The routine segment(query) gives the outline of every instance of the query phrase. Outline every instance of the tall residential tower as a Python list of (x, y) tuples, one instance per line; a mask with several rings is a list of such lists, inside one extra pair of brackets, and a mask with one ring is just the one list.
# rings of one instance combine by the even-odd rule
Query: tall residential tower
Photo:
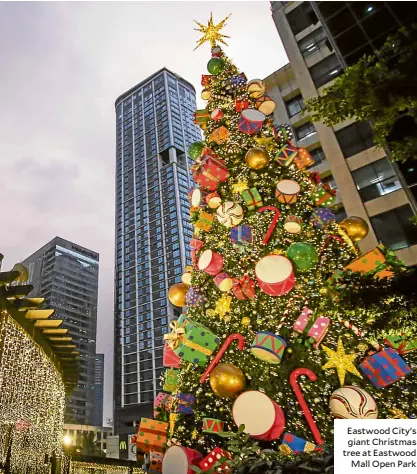
[[(335, 49), (333, 39), (328, 30), (328, 25), (322, 23), (317, 13), (317, 8), (340, 13), (330, 27), (346, 25), (352, 9), (368, 9), (368, 25), (371, 10), (375, 10), (373, 29), (380, 29), (382, 36), (386, 37), (388, 23), (379, 23), (377, 19), (388, 12), (387, 2), (317, 2), (297, 2), (271, 1), (273, 19), (286, 51), (290, 63), (266, 78), (267, 93), (273, 97), (277, 104), (274, 118), (279, 123), (287, 122), (291, 124), (298, 144), (310, 150), (316, 163), (316, 169), (330, 186), (337, 188), (342, 201), (339, 205), (339, 217), (356, 215), (366, 219), (370, 225), (370, 233), (360, 244), (362, 251), (369, 250), (381, 242), (392, 247), (407, 265), (417, 265), (417, 230), (410, 220), (417, 211), (417, 207), (411, 186), (415, 169), (410, 164), (402, 173), (396, 164), (391, 163), (386, 151), (373, 147), (373, 132), (369, 122), (357, 122), (350, 120), (329, 128), (320, 122), (313, 123), (308, 115), (303, 113), (304, 101), (321, 94), (342, 73), (347, 64)], [(350, 20), (349, 25), (356, 28), (356, 22)], [(363, 36), (354, 36), (364, 41)], [(354, 45), (346, 41), (345, 46)], [(365, 48), (362, 52), (371, 51)]]
[(189, 206), (187, 195), (190, 185), (189, 162), (186, 151), (190, 143), (201, 139), (200, 129), (193, 123), (193, 114), (196, 108), (195, 90), (192, 85), (164, 67), (120, 96), (116, 101), (116, 220), (115, 334), (114, 429), (117, 434), (131, 434), (133, 424), (143, 416), (151, 414), (153, 400), (160, 387), (159, 380), (163, 367), (162, 360), (163, 336), (168, 330), (169, 321), (180, 311), (171, 306), (167, 299), (167, 289), (179, 279), (189, 254), (188, 243), (192, 236), (192, 227), (189, 221)]
[(79, 377), (77, 386), (66, 401), (65, 423), (92, 425), (94, 416), (94, 395), (97, 315), (99, 255), (95, 252), (63, 239), (56, 237), (22, 262), (29, 269), (29, 281), (34, 287), (31, 294), (45, 298), (45, 307), (53, 308), (55, 312), (53, 318), (62, 319), (79, 353), (80, 361)]

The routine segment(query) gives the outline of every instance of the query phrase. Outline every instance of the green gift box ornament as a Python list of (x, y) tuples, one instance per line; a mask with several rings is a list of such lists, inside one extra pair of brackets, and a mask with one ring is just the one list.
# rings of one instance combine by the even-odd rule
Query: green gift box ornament
[(169, 345), (178, 356), (188, 361), (203, 367), (207, 365), (209, 357), (217, 347), (219, 343), (218, 337), (212, 332), (204, 326), (189, 319), (183, 315), (176, 321), (172, 321), (170, 325), (172, 332), (163, 337), (167, 340)]
[(263, 206), (263, 202), (261, 197), (258, 191), (255, 187), (252, 188), (244, 190), (241, 194), (244, 200), (246, 205), (248, 208), (248, 210), (255, 210), (255, 208), (258, 208)]
[(194, 112), (194, 120), (193, 120), (196, 125), (200, 126), (201, 129), (205, 130), (207, 126), (207, 123), (210, 117), (210, 116), (207, 109), (199, 109)]
[(179, 371), (176, 369), (167, 369), (165, 373), (165, 382), (163, 386), (163, 390), (171, 393), (178, 388), (178, 375)]

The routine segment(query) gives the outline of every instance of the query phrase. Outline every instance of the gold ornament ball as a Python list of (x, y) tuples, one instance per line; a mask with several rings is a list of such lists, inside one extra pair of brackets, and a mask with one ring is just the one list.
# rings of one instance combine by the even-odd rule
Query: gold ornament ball
[(248, 317), (243, 317), (241, 321), (242, 325), (247, 326), (249, 326), (251, 323), (251, 319)]
[(210, 384), (213, 391), (217, 396), (224, 398), (233, 398), (245, 389), (246, 381), (245, 377), (241, 369), (230, 363), (219, 363), (210, 374)]
[(201, 93), (201, 98), (204, 100), (210, 100), (211, 96), (210, 90), (206, 89), (203, 89)]
[(322, 287), (319, 291), (320, 294), (323, 295), (327, 295), (328, 293), (328, 289), (324, 287)]
[(183, 283), (179, 283), (175, 284), (169, 289), (168, 296), (169, 301), (174, 305), (178, 307), (182, 307), (186, 305), (186, 301), (185, 296), (189, 288), (189, 286)]
[(368, 235), (369, 229), (368, 223), (363, 219), (359, 217), (353, 216), (344, 219), (339, 225), (346, 233), (353, 242), (359, 241), (363, 239)]
[(247, 164), (251, 169), (258, 170), (262, 169), (268, 165), (270, 159), (268, 152), (264, 148), (260, 147), (255, 147), (250, 149), (249, 149), (245, 156), (245, 160)]
[(14, 280), (21, 283), (25, 282), (29, 280), (29, 273), (27, 268), (22, 263), (18, 263), (13, 266), (12, 271), (18, 271), (20, 275)]

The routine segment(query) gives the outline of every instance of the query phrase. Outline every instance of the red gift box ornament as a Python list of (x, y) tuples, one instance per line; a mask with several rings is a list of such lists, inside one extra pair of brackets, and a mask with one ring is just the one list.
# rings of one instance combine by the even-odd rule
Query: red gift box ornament
[(246, 99), (236, 99), (235, 102), (235, 108), (236, 112), (241, 112), (244, 110), (248, 109), (249, 105), (249, 101)]
[(163, 351), (163, 364), (165, 367), (178, 368), (180, 367), (180, 359), (174, 352), (170, 346), (166, 343), (165, 343)]
[(240, 300), (250, 299), (255, 297), (255, 284), (253, 280), (247, 275), (246, 275), (239, 279), (237, 278), (232, 278), (233, 284), (232, 289), (234, 296)]
[(215, 191), (218, 183), (221, 182), (225, 182), (229, 176), (229, 172), (224, 162), (216, 157), (216, 155), (210, 151), (208, 151), (203, 154), (203, 159), (199, 162), (192, 166), (192, 170), (194, 181), (210, 191)]
[(210, 83), (213, 77), (212, 75), (202, 75), (201, 84), (201, 86), (208, 86)]
[[(199, 462), (199, 467), (205, 472), (211, 470), (215, 464), (221, 462), (222, 460), (226, 461), (228, 459), (233, 459), (230, 453), (216, 446), (212, 451)], [(227, 463), (225, 462), (218, 467), (219, 470), (215, 472), (220, 472), (225, 473), (230, 471), (227, 468)]]
[(196, 250), (200, 250), (203, 247), (204, 243), (203, 241), (199, 239), (193, 238), (190, 242), (190, 247)]

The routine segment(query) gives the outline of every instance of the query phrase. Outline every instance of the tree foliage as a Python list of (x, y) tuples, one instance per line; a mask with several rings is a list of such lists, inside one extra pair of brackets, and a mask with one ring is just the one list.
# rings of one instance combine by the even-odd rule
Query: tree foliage
[(377, 147), (384, 147), (388, 142), (394, 161), (404, 161), (408, 159), (417, 159), (417, 96), (416, 79), (417, 71), (415, 58), (417, 51), (417, 25), (413, 25), (408, 29), (401, 28), (395, 35), (388, 37), (381, 49), (372, 55), (365, 56), (354, 65), (346, 69), (345, 73), (335, 80), (331, 86), (325, 89), (322, 96), (308, 100), (305, 107), (314, 121), (323, 121), (327, 126), (332, 126), (342, 121), (354, 118), (371, 121), (375, 131), (374, 142)]

